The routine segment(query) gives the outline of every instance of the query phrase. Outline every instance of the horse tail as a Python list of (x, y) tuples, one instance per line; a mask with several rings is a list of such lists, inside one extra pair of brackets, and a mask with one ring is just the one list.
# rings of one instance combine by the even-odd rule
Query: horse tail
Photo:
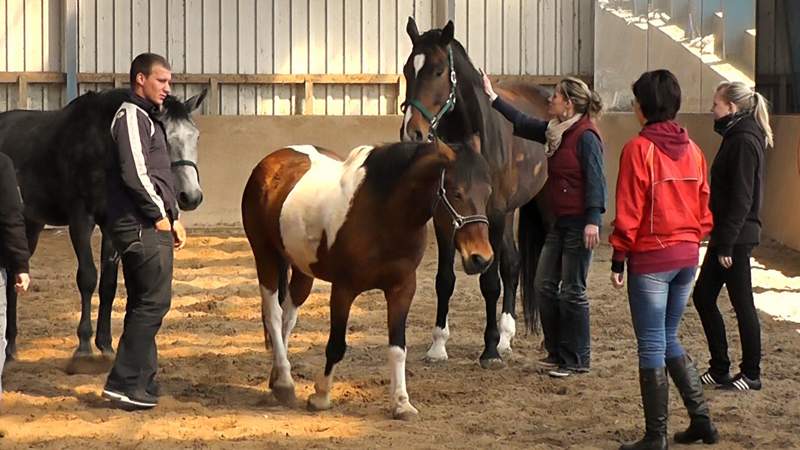
[(540, 300), (535, 288), (535, 277), (540, 254), (544, 245), (546, 233), (545, 221), (535, 197), (520, 208), (519, 214), (518, 238), (520, 253), (521, 292), (526, 330), (538, 334), (539, 328), (539, 316)]

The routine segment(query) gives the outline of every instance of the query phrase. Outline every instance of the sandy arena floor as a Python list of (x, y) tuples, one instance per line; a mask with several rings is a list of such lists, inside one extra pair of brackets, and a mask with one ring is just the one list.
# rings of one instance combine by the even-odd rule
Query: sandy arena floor
[[(158, 408), (146, 412), (128, 413), (111, 408), (99, 395), (105, 374), (67, 376), (63, 371), (77, 343), (78, 296), (74, 281), (75, 261), (66, 233), (61, 231), (46, 231), (33, 262), (34, 289), (20, 300), (19, 361), (8, 367), (3, 379), (6, 390), (0, 424), (0, 448), (106, 449), (303, 448), (339, 447), (356, 448), (499, 448), (617, 448), (619, 442), (639, 438), (642, 428), (635, 345), (626, 299), (608, 283), (609, 247), (605, 244), (596, 254), (590, 279), (593, 344), (593, 371), (588, 375), (562, 380), (551, 379), (532, 363), (539, 355), (540, 336), (518, 335), (507, 369), (484, 371), (476, 364), (482, 341), (484, 309), (476, 280), (460, 273), (450, 314), (449, 362), (430, 366), (421, 361), (429, 343), (435, 312), (435, 250), (432, 244), (419, 270), (419, 287), (409, 320), (408, 386), (411, 400), (420, 411), (419, 419), (408, 423), (389, 418), (385, 302), (379, 293), (367, 293), (355, 302), (349, 328), (347, 356), (337, 368), (333, 410), (317, 414), (305, 411), (305, 399), (313, 390), (313, 378), (322, 368), (328, 328), (327, 307), (328, 284), (318, 282), (301, 313), (289, 347), (299, 400), (294, 410), (273, 405), (266, 390), (271, 360), (264, 347), (258, 292), (250, 249), (240, 233), (193, 231), (189, 247), (177, 254), (173, 306), (159, 335), (160, 379), (166, 394)], [(719, 448), (800, 448), (800, 379), (797, 374), (800, 360), (800, 324), (776, 320), (762, 312), (765, 390), (744, 394), (706, 391), (723, 440)], [(796, 315), (800, 288), (800, 254), (768, 244), (756, 251), (755, 289), (760, 307), (777, 315)], [(683, 342), (704, 369), (707, 356), (703, 334), (695, 310), (689, 306), (681, 331)], [(727, 320), (733, 360), (739, 356), (738, 334), (726, 293), (719, 299)], [(671, 392), (670, 432), (686, 426), (688, 421), (674, 386)], [(119, 337), (124, 308), (123, 288), (112, 315), (115, 337)]]

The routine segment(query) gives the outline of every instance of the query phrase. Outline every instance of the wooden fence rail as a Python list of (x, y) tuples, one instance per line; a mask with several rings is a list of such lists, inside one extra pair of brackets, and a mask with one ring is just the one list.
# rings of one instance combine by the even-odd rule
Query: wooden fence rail
[[(172, 82), (176, 84), (208, 84), (209, 94), (210, 115), (219, 115), (219, 87), (224, 84), (247, 85), (304, 85), (304, 106), (301, 113), (307, 115), (314, 114), (314, 85), (393, 85), (397, 87), (398, 98), (403, 98), (405, 94), (405, 78), (398, 74), (190, 74), (174, 73)], [(66, 74), (59, 72), (0, 72), (0, 85), (7, 84), (16, 85), (18, 93), (18, 108), (27, 110), (28, 84), (66, 84)], [(77, 73), (77, 83), (97, 83), (112, 84), (116, 87), (126, 86), (130, 75), (126, 73)], [(554, 86), (562, 76), (518, 75), (489, 76), (494, 81), (519, 81), (548, 86)], [(591, 76), (579, 76), (591, 85)]]

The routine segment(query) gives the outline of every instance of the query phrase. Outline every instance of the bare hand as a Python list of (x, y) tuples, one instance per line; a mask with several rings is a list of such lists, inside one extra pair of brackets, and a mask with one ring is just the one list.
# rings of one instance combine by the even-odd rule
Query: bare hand
[(731, 256), (718, 256), (718, 260), (720, 265), (726, 269), (728, 269), (732, 266), (733, 262), (733, 260)]
[(26, 292), (28, 290), (30, 283), (30, 277), (28, 273), (20, 273), (16, 275), (15, 291), (18, 293)]
[(172, 226), (173, 237), (174, 241), (174, 246), (176, 250), (181, 250), (185, 246), (187, 239), (187, 234), (185, 229), (181, 222), (177, 220), (175, 220)]
[(482, 75), (483, 87), (484, 91), (491, 101), (494, 101), (498, 95), (494, 91), (491, 82), (485, 72), (480, 68), (480, 74)]
[(617, 289), (621, 289), (624, 285), (624, 273), (619, 273), (611, 272), (611, 279), (612, 285)]
[(599, 244), (599, 226), (592, 224), (587, 224), (584, 229), (584, 243), (586, 248), (592, 250)]
[(163, 218), (161, 219), (155, 223), (155, 226), (156, 230), (161, 231), (171, 231), (172, 229), (171, 225), (168, 219), (167, 218)]

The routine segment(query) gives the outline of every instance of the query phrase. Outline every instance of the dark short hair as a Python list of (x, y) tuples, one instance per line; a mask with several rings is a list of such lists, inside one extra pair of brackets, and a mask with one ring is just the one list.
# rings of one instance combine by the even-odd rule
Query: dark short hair
[(132, 61), (130, 69), (130, 82), (131, 88), (135, 86), (137, 73), (141, 73), (148, 77), (151, 73), (153, 66), (160, 65), (169, 70), (172, 70), (167, 60), (163, 56), (153, 53), (141, 53)]
[(650, 122), (659, 122), (675, 119), (681, 105), (681, 88), (675, 75), (666, 69), (644, 72), (632, 86), (633, 93), (645, 118)]

